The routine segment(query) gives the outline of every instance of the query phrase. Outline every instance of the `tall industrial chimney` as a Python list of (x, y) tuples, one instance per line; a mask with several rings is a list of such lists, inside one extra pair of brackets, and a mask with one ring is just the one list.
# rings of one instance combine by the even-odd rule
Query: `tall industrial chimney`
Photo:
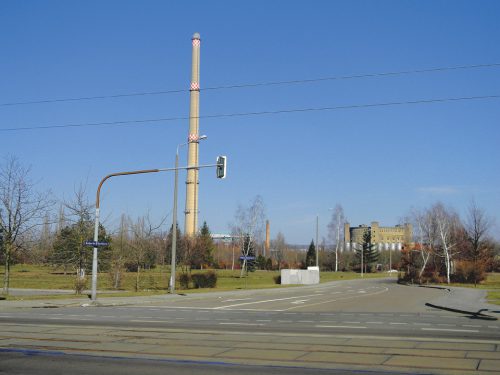
[[(199, 33), (195, 33), (192, 38), (192, 68), (190, 90), (190, 106), (188, 144), (188, 166), (198, 166), (199, 129), (199, 99), (200, 87), (199, 82), (200, 74), (199, 70), (200, 62), (200, 37)], [(198, 225), (198, 187), (199, 183), (198, 178), (198, 169), (189, 169), (187, 173), (186, 186), (185, 227), (185, 234), (188, 236), (193, 236), (196, 234)]]

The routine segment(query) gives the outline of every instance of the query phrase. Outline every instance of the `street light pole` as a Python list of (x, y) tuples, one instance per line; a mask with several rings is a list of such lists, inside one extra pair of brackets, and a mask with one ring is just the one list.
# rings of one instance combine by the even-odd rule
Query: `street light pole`
[(100, 191), (103, 184), (106, 180), (112, 177), (119, 176), (137, 174), (151, 173), (155, 173), (163, 171), (171, 170), (173, 169), (151, 169), (149, 170), (143, 170), (126, 172), (122, 172), (110, 174), (103, 178), (100, 183), (97, 190), (96, 197), (96, 201), (94, 235), (93, 260), (92, 265), (92, 275), (91, 298), (92, 302), (96, 302), (97, 292), (97, 277), (98, 255), (97, 251), (98, 233), (99, 226), (100, 206)]
[(177, 205), (178, 183), (178, 161), (179, 157), (178, 153), (179, 145), (177, 148), (175, 163), (174, 201), (173, 214), (172, 237), (171, 254), (171, 267), (170, 288), (170, 292), (173, 294), (175, 291), (175, 278), (176, 256), (177, 229)]
[(102, 179), (98, 187), (96, 195), (96, 203), (94, 237), (93, 262), (92, 263), (92, 287), (91, 296), (92, 302), (96, 302), (97, 290), (97, 274), (98, 258), (97, 253), (98, 231), (99, 225), (100, 203), (100, 194), (101, 188), (104, 182), (111, 177), (120, 176), (140, 174), (153, 173), (171, 171), (182, 169), (188, 170), (205, 168), (210, 167), (217, 167), (219, 164), (208, 164), (206, 165), (199, 165), (195, 167), (191, 166), (171, 168), (154, 169), (123, 172), (114, 173), (108, 175)]
[(364, 275), (364, 244), (362, 244), (361, 249), (361, 276), (363, 279)]
[(199, 136), (197, 140), (192, 140), (186, 143), (181, 144), (177, 146), (176, 152), (175, 167), (174, 190), (173, 216), (172, 233), (171, 258), (171, 265), (170, 288), (170, 293), (175, 293), (176, 267), (176, 254), (177, 232), (177, 214), (178, 192), (178, 171), (179, 149), (181, 147), (194, 142), (198, 143), (201, 140), (207, 139), (207, 135)]
[(316, 267), (320, 268), (319, 267), (319, 245), (318, 241), (319, 223), (319, 215), (317, 215), (316, 220)]

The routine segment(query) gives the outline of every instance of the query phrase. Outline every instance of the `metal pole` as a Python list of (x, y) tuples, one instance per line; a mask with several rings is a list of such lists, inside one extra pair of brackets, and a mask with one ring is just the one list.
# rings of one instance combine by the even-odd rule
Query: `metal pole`
[[(96, 207), (94, 237), (94, 241), (97, 242), (98, 240), (99, 215), (100, 203), (100, 191), (103, 184), (106, 180), (112, 177), (130, 175), (152, 173), (171, 171), (175, 170), (176, 172), (180, 169), (191, 170), (197, 168), (217, 167), (217, 164), (209, 164), (205, 165), (200, 165), (196, 167), (189, 166), (185, 167), (167, 168), (158, 169), (142, 170), (133, 171), (121, 172), (110, 174), (103, 178), (100, 183), (97, 190), (96, 197)], [(93, 252), (92, 279), (92, 285), (91, 298), (94, 303), (96, 301), (97, 279), (97, 247), (94, 247)]]
[(171, 267), (170, 288), (170, 292), (173, 294), (175, 291), (175, 282), (176, 278), (175, 274), (176, 270), (176, 253), (177, 231), (177, 204), (178, 198), (177, 200), (178, 182), (178, 148), (177, 148), (175, 164), (175, 171), (174, 194), (174, 200), (173, 217), (172, 238), (171, 257), (172, 255), (171, 262)]
[(318, 239), (319, 215), (317, 215), (316, 222), (316, 267), (319, 267), (319, 248)]
[[(94, 246), (93, 251), (92, 274), (92, 283), (91, 298), (92, 302), (96, 302), (97, 280), (97, 248), (98, 247)], [(95, 219), (94, 238), (94, 242), (97, 242), (98, 240), (99, 216), (99, 212), (100, 210), (97, 204), (96, 204)]]
[(390, 254), (390, 260), (389, 258), (390, 262), (389, 266), (389, 271), (393, 270), (392, 269), (392, 250), (393, 249), (389, 248)]
[(361, 276), (363, 279), (364, 275), (364, 248), (364, 244), (362, 244), (361, 251)]

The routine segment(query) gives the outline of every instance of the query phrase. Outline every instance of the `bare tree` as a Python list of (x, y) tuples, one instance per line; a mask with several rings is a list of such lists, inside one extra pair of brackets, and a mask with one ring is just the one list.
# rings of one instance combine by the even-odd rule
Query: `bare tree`
[(411, 215), (415, 224), (416, 230), (416, 237), (419, 253), (422, 259), (422, 264), (419, 273), (419, 278), (420, 280), (433, 253), (437, 237), (436, 227), (436, 223), (431, 211), (427, 210), (423, 211), (413, 210)]
[(441, 203), (437, 203), (432, 208), (432, 212), (435, 222), (438, 236), (440, 241), (441, 249), (440, 255), (444, 258), (446, 268), (447, 282), (449, 285), (450, 281), (450, 275), (452, 271), (452, 264), (454, 257), (458, 252), (456, 249), (457, 245), (456, 238), (456, 234), (460, 226), (460, 221), (458, 215), (451, 209), (446, 207)]
[(144, 216), (137, 219), (135, 223), (131, 225), (132, 238), (130, 244), (129, 260), (133, 263), (136, 268), (136, 280), (135, 289), (137, 292), (140, 288), (140, 274), (141, 268), (150, 263), (154, 263), (154, 260), (148, 259), (156, 253), (153, 247), (153, 243), (151, 240), (163, 224), (163, 221), (156, 225), (152, 224), (149, 213)]
[(272, 253), (278, 265), (278, 269), (281, 270), (281, 267), (284, 259), (286, 247), (286, 243), (284, 235), (280, 232), (278, 232), (277, 236), (276, 234), (276, 239), (272, 241)]
[(70, 201), (65, 201), (63, 204), (65, 209), (69, 210), (69, 216), (67, 219), (72, 225), (78, 246), (78, 249), (74, 255), (76, 261), (77, 275), (77, 282), (85, 279), (85, 271), (87, 260), (89, 253), (88, 249), (84, 246), (84, 242), (92, 237), (93, 233), (92, 218), (92, 212), (94, 207), (90, 202), (86, 190), (86, 184), (81, 183), (74, 191), (74, 198)]
[(3, 248), (1, 249), (5, 263), (5, 268), (3, 288), (3, 294), (9, 294), (10, 272), (10, 266), (11, 258), (15, 252), (26, 249), (30, 233), (38, 226), (42, 224), (47, 211), (52, 204), (48, 193), (40, 193), (35, 190), (35, 185), (30, 178), (30, 169), (22, 165), (17, 158), (13, 156), (6, 157), (3, 163), (0, 167), (0, 228), (3, 233)]
[[(247, 257), (249, 255), (252, 245), (262, 240), (264, 231), (265, 207), (261, 196), (257, 195), (251, 203), (249, 207), (244, 207), (240, 205), (237, 209), (234, 222), (231, 228), (232, 233), (239, 241), (242, 251), (243, 256)], [(244, 259), (240, 277), (242, 277), (247, 265), (247, 261)], [(250, 240), (245, 241), (245, 237)]]
[[(478, 262), (480, 258), (488, 232), (492, 224), (492, 220), (485, 213), (482, 209), (477, 206), (475, 200), (472, 200), (468, 208), (468, 213), (465, 226), (468, 241), (471, 247), (471, 253), (473, 260), (475, 270), (479, 267)], [(475, 272), (474, 275), (474, 285), (477, 286), (477, 273)]]
[(127, 258), (128, 251), (130, 244), (130, 238), (128, 230), (130, 219), (123, 213), (120, 219), (120, 225), (118, 229), (118, 233), (114, 237), (112, 248), (111, 263), (111, 276), (113, 283), (114, 290), (120, 288), (121, 284), (122, 275)]
[(328, 225), (328, 233), (329, 239), (335, 243), (335, 272), (339, 271), (338, 270), (339, 262), (339, 253), (341, 249), (341, 239), (342, 231), (345, 221), (345, 217), (343, 208), (340, 204), (336, 204), (329, 224)]

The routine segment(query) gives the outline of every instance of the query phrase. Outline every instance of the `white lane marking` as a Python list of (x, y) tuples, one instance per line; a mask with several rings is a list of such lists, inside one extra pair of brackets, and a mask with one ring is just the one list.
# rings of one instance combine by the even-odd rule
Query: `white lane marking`
[[(357, 294), (353, 296), (343, 298), (341, 297), (337, 298), (339, 299), (334, 299), (320, 302), (316, 303), (312, 303), (310, 304), (291, 307), (283, 310), (283, 311), (287, 311), (289, 310), (307, 306), (308, 307), (324, 304), (339, 301), (346, 300), (354, 298), (358, 298), (362, 297), (371, 296), (387, 292), (390, 290), (387, 287), (383, 289), (376, 292), (370, 293), (366, 293), (362, 295)], [(388, 314), (388, 316), (392, 316), (394, 314)]]
[(428, 323), (412, 323), (415, 325), (423, 325), (428, 326), (432, 324)]
[(361, 324), (361, 322), (357, 321), (345, 321), (341, 323), (352, 324)]
[(461, 326), (465, 327), (480, 328), (482, 327), (479, 325), (467, 325), (465, 324)]
[(222, 301), (221, 301), (222, 303), (227, 302), (233, 302), (240, 301), (249, 300), (252, 298), (243, 298), (239, 299), (230, 299)]
[(488, 326), (488, 328), (499, 329), (500, 327), (494, 326)]
[(388, 324), (393, 325), (406, 325), (409, 323), (401, 322), (391, 322)]
[(272, 302), (288, 300), (294, 299), (298, 299), (308, 297), (310, 297), (310, 295), (302, 295), (304, 296), (299, 296), (283, 298), (266, 300), (256, 301), (252, 302), (248, 302), (230, 305), (223, 306), (212, 308), (215, 310), (225, 309), (227, 308), (241, 306), (255, 304), (267, 303)]
[(383, 324), (383, 322), (375, 321), (377, 322), (365, 322), (368, 324)]
[(300, 323), (312, 323), (315, 321), (305, 320), (300, 320), (296, 322)]
[(273, 320), (267, 319), (264, 319), (260, 320), (255, 320), (258, 322), (270, 322)]
[(298, 300), (296, 301), (291, 302), (291, 304), (303, 304), (309, 300)]
[(153, 323), (173, 323), (169, 321), (159, 320), (141, 320), (135, 319), (137, 320), (128, 320), (131, 322), (136, 322)]
[(476, 330), (472, 330), (454, 329), (434, 328), (421, 328), (421, 330), (430, 331), (437, 331), (456, 332), (463, 332), (476, 333), (480, 331)]
[(229, 322), (225, 323), (219, 323), (219, 325), (234, 325), (251, 326), (262, 326), (265, 324), (255, 323), (244, 323), (232, 322)]
[(360, 326), (351, 326), (333, 325), (317, 325), (314, 327), (319, 328), (338, 328), (355, 329), (365, 329), (368, 327)]

